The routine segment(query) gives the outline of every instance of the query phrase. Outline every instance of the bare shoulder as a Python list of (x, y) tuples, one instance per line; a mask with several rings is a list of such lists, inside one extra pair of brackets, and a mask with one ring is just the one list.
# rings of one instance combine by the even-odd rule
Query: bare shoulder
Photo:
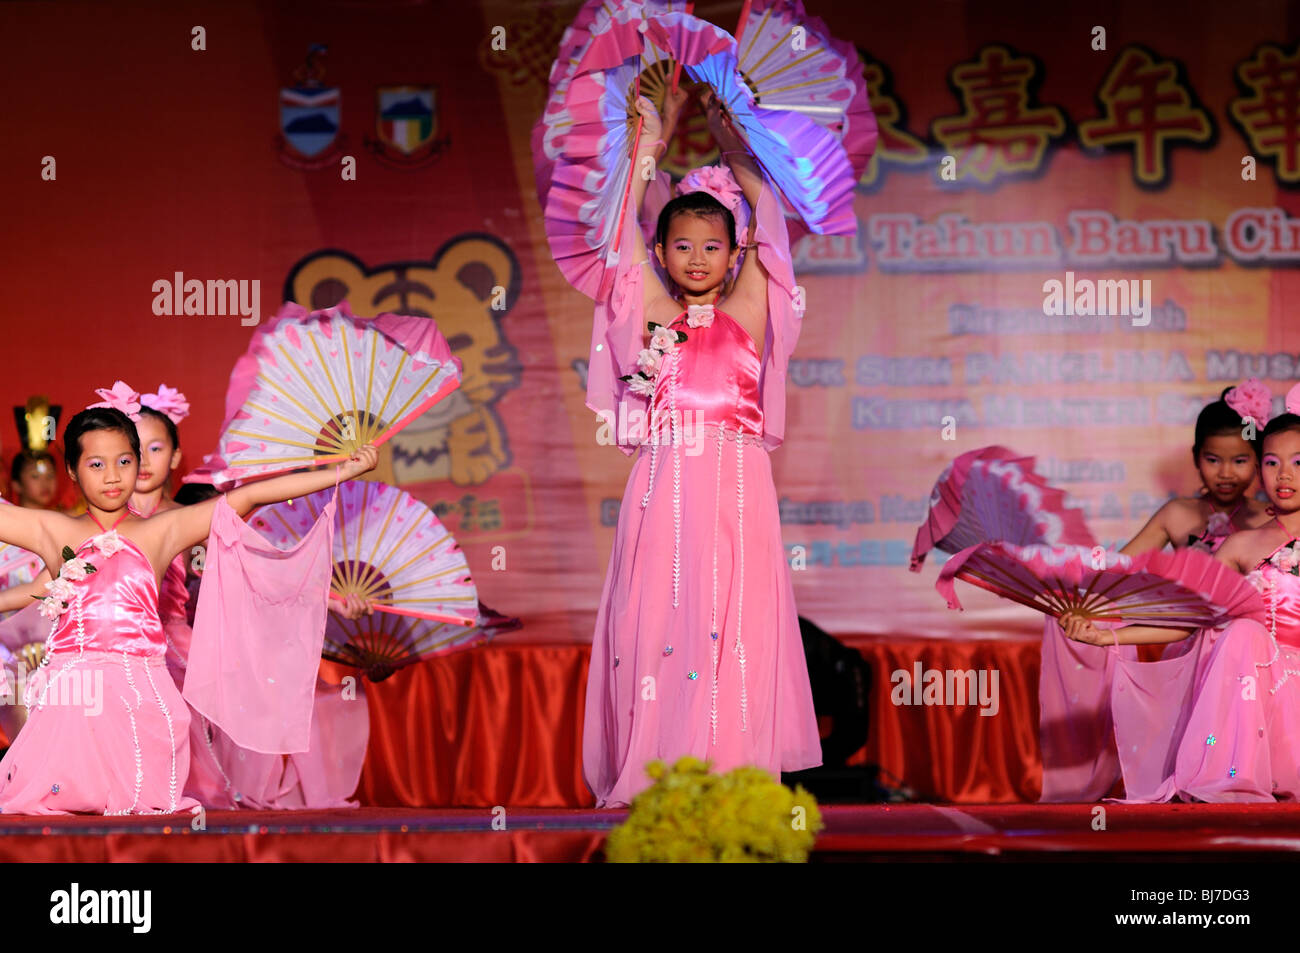
[(1232, 534), (1222, 543), (1216, 554), (1217, 558), (1242, 572), (1249, 572), (1262, 560), (1271, 554), (1278, 540), (1278, 534), (1270, 527), (1264, 526), (1259, 528), (1242, 530)]

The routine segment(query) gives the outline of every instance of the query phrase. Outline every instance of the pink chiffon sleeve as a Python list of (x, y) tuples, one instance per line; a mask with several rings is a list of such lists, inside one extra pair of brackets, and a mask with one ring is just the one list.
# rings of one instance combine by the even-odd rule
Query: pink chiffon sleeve
[(643, 313), (643, 283), (646, 266), (632, 258), (633, 229), (639, 226), (630, 202), (624, 217), (618, 260), (613, 267), (613, 282), (608, 298), (596, 302), (588, 365), (586, 406), (609, 422), (616, 439), (623, 437), (627, 440), (618, 446), (627, 455), (631, 455), (640, 441), (632, 441), (631, 434), (636, 428), (619, 426), (634, 409), (645, 413), (649, 405), (646, 398), (630, 393), (626, 383), (617, 378), (637, 371), (637, 356), (645, 346), (645, 323)]
[(305, 752), (310, 744), (312, 707), (325, 629), (337, 492), (305, 537), (292, 550), (278, 550), (241, 520), (223, 496), (214, 511), (182, 697), (242, 747), (269, 755)]
[(767, 274), (767, 297), (768, 319), (765, 335), (764, 360), (760, 373), (760, 388), (764, 421), (764, 447), (773, 451), (783, 443), (785, 430), (787, 365), (797, 343), (802, 324), (802, 306), (796, 311), (796, 286), (787, 228), (781, 204), (770, 184), (766, 179), (759, 199), (754, 238), (760, 262)]

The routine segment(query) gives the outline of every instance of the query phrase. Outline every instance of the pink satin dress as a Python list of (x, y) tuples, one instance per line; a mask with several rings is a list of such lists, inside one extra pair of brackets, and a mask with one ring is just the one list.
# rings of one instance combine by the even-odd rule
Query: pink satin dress
[[(1111, 701), (1118, 665), (1140, 665), (1137, 645), (1100, 646), (1068, 640), (1057, 620), (1049, 616), (1044, 622), (1039, 685), (1039, 734), (1043, 776), (1040, 802), (1094, 802), (1106, 796), (1121, 778), (1122, 772), (1116, 743)], [(1189, 538), (1188, 544), (1214, 553), (1228, 537), (1228, 531), (1212, 536), (1208, 530), (1202, 536)], [(1165, 650), (1167, 654), (1181, 650), (1175, 642)], [(1116, 624), (1096, 623), (1101, 629), (1116, 628)]]
[[(777, 774), (820, 765), (821, 751), (789, 568), (784, 555), (776, 492), (764, 436), (759, 351), (750, 335), (730, 316), (715, 308), (711, 326), (688, 328), (684, 314), (672, 326), (688, 335), (664, 361), (651, 406), (661, 429), (641, 446), (627, 484), (597, 618), (588, 680), (583, 741), (585, 779), (601, 808), (625, 805), (651, 782), (644, 767), (655, 758), (671, 763), (685, 754), (711, 761), (719, 772), (750, 764)], [(680, 425), (669, 424), (675, 410)]]
[(1159, 662), (1119, 661), (1111, 700), (1116, 744), (1128, 802), (1162, 802), (1174, 799), (1219, 803), (1294, 800), (1300, 797), (1300, 691), (1300, 664), (1300, 576), (1279, 571), (1265, 559), (1258, 568), (1269, 612), (1266, 626), (1252, 620), (1237, 620), (1220, 630), (1204, 629), (1171, 646)]
[[(1123, 783), (1125, 801), (1140, 803), (1166, 802), (1174, 799), (1218, 803), (1263, 802), (1300, 797), (1300, 677), (1289, 672), (1300, 672), (1300, 576), (1279, 571), (1265, 558), (1258, 567), (1269, 612), (1268, 625), (1240, 618), (1220, 629), (1202, 629), (1168, 646), (1159, 662), (1140, 662), (1129, 647), (1078, 646), (1108, 654), (1109, 680), (1092, 682), (1101, 692), (1110, 730), (1101, 747), (1075, 749), (1080, 764), (1097, 763), (1107, 767), (1091, 774), (1092, 785), (1071, 793), (1058, 773), (1057, 794), (1057, 800), (1095, 800), (1109, 790), (1111, 765)], [(1081, 769), (1078, 777), (1085, 782), (1090, 775)]]
[(159, 616), (159, 594), (154, 570), (136, 545), (122, 537), (124, 547), (112, 556), (101, 556), (87, 540), (76, 552), (97, 569), (75, 585), (76, 594), (47, 640), (45, 663), (28, 677), (26, 691), (30, 717), (0, 764), (0, 812), (26, 814), (96, 813), (104, 814), (189, 812), (197, 803), (183, 794), (189, 766), (189, 711), (165, 666), (166, 638)]

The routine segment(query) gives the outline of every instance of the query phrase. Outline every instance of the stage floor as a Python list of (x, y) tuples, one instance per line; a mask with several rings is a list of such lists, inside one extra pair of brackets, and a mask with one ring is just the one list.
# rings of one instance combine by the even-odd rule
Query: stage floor
[[(601, 860), (606, 832), (625, 817), (626, 811), (506, 808), (503, 814), (480, 809), (436, 809), (366, 808), (357, 810), (285, 812), (212, 812), (203, 817), (0, 817), (0, 862), (584, 862)], [(813, 862), (958, 860), (962, 861), (1178, 860), (1281, 859), (1300, 851), (1300, 805), (1115, 804), (942, 806), (940, 805), (823, 805), (824, 825), (812, 858)]]

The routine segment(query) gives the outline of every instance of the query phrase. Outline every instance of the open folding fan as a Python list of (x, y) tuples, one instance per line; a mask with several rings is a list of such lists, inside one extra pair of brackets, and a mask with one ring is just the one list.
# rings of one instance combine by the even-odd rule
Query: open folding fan
[(296, 305), (281, 315), (271, 329), (254, 337), (249, 354), (242, 358), (231, 381), (238, 407), (226, 422), (216, 450), (186, 481), (210, 482), (223, 490), (243, 480), (344, 460), (366, 443), (381, 444), (458, 387), (462, 368), (430, 319), (384, 314), (372, 320), (357, 319), (344, 305), (311, 314)]
[[(694, 4), (680, 0), (586, 0), (561, 39), (557, 57), (553, 64), (548, 84), (548, 99), (544, 112), (533, 127), (531, 142), (539, 203), (545, 207), (560, 143), (571, 122), (566, 106), (568, 86), (593, 38), (606, 33), (612, 24), (677, 10), (689, 12)], [(662, 115), (668, 85), (664, 81), (670, 64), (656, 61), (642, 81), (642, 93), (652, 100)]]
[(1097, 544), (1078, 509), (1065, 507), (1066, 493), (1050, 486), (1034, 470), (1035, 458), (1018, 455), (1004, 447), (990, 446), (961, 454), (942, 473), (932, 489), (927, 516), (917, 532), (910, 564), (911, 571), (919, 571), (927, 553), (934, 547), (953, 554), (981, 542), (999, 540), (1019, 545), (1085, 546), (1090, 548)]
[[(772, 85), (766, 102), (761, 100), (749, 77), (741, 72), (737, 42), (726, 32), (709, 24), (706, 29), (683, 31), (674, 28), (686, 15), (673, 12), (653, 19), (647, 23), (646, 35), (681, 63), (689, 78), (708, 85), (718, 98), (726, 118), (742, 135), (752, 156), (810, 230), (823, 234), (853, 234), (858, 229), (852, 206), (856, 176), (838, 136), (809, 117), (813, 113), (833, 120), (833, 115), (819, 110), (840, 108), (837, 100), (810, 102), (803, 86), (804, 96), (784, 88), (790, 84)], [(854, 95), (851, 80), (829, 95)], [(788, 50), (789, 35), (784, 44), (768, 41), (770, 51)], [(804, 69), (797, 56), (785, 63), (792, 71)], [(840, 60), (828, 55), (821, 60), (821, 67)], [(783, 106), (776, 90), (791, 94)], [(763, 65), (755, 63), (750, 66), (761, 74)], [(785, 106), (797, 105), (801, 111), (793, 111)]]
[[(367, 599), (378, 611), (457, 625), (463, 630), (477, 623), (477, 597), (465, 557), (454, 539), (429, 508), (399, 489), (377, 482), (351, 481), (340, 485), (333, 548), (331, 596), (343, 599), (354, 593)], [(295, 500), (263, 507), (254, 514), (249, 525), (279, 548), (291, 549), (307, 534), (334, 493), (332, 488)]]
[[(801, 0), (756, 0), (746, 4), (736, 31), (737, 67), (746, 85), (753, 91), (755, 108), (786, 110), (802, 114), (828, 129), (839, 141), (852, 168), (855, 182), (860, 179), (877, 145), (878, 125), (868, 97), (863, 63), (854, 44), (835, 38), (823, 20), (807, 13)], [(808, 231), (786, 201), (792, 243)]]
[[(653, 16), (640, 2), (619, 4), (604, 31), (582, 49), (570, 80), (558, 84), (544, 113), (546, 155), (555, 161), (544, 206), (546, 231), (554, 259), (570, 284), (591, 298), (603, 298), (616, 259), (618, 226), (628, 205), (631, 182), (631, 157), (639, 141), (642, 122), (634, 106), (638, 95), (647, 95), (661, 112), (679, 63), (689, 65), (684, 58), (670, 56), (666, 46), (672, 42), (686, 50), (685, 57), (707, 57), (715, 45), (729, 42), (728, 35), (682, 11)], [(704, 41), (691, 38), (706, 34)]]
[(474, 627), (407, 616), (389, 614), (364, 616), (356, 620), (348, 620), (331, 613), (327, 622), (322, 656), (328, 659), (360, 668), (373, 682), (382, 680), (401, 668), (426, 658), (444, 655), (481, 645), (503, 632), (520, 627), (520, 620), (500, 615), (479, 602), (477, 618)]
[(962, 608), (955, 594), (955, 578), (1056, 618), (1068, 611), (1093, 620), (1182, 628), (1214, 627), (1240, 617), (1264, 621), (1266, 607), (1258, 590), (1246, 578), (1204, 552), (1189, 548), (1172, 552), (1152, 551), (1133, 557), (1081, 547), (1022, 546), (997, 541), (982, 542), (953, 556), (942, 568), (935, 587), (954, 610)]

